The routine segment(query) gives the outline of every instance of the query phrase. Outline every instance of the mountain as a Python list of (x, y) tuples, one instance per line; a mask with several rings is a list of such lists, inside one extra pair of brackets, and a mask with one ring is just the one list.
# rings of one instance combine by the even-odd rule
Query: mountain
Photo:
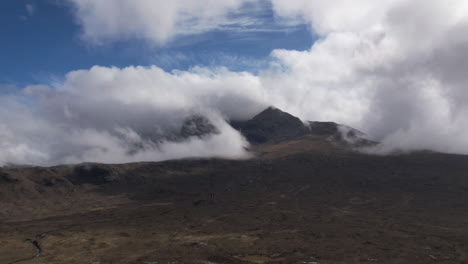
[[(357, 130), (331, 122), (304, 122), (278, 109), (269, 108), (250, 120), (231, 123), (252, 143), (252, 158), (243, 160), (192, 159), (122, 164), (100, 164), (88, 163), (71, 166), (37, 167), (0, 169), (0, 263), (155, 263), (350, 263), (468, 263), (468, 177), (468, 156), (426, 152), (419, 152), (388, 156), (376, 156), (359, 153), (348, 147), (366, 137)], [(188, 137), (204, 137), (216, 132), (215, 126), (202, 116), (188, 117), (180, 133)]]
[(349, 143), (370, 144), (374, 144), (374, 142), (367, 140), (365, 134), (353, 128), (332, 122), (327, 122), (309, 121), (303, 122), (298, 118), (290, 114), (273, 107), (269, 107), (249, 120), (245, 121), (234, 121), (230, 124), (245, 136), (250, 143), (255, 145), (269, 143), (277, 143), (298, 138), (307, 135), (325, 136), (336, 141), (345, 141)]
[[(230, 125), (246, 137), (250, 144), (254, 145), (269, 144), (274, 144), (298, 138), (307, 135), (325, 136), (336, 142), (345, 142), (359, 145), (356, 143), (365, 144), (372, 142), (367, 140), (365, 134), (353, 128), (332, 122), (302, 121), (298, 118), (288, 113), (274, 107), (269, 107), (264, 110), (249, 120), (235, 121), (230, 122)], [(203, 138), (220, 133), (219, 129), (206, 117), (201, 114), (197, 113), (186, 117), (179, 131), (172, 132), (165, 135), (159, 135), (150, 137), (154, 143), (165, 141), (181, 142), (191, 137)], [(135, 146), (136, 151), (143, 146)]]
[(291, 139), (305, 135), (309, 131), (300, 119), (278, 109), (270, 107), (247, 121), (242, 121), (232, 122), (231, 125), (242, 133), (251, 144), (273, 143)]

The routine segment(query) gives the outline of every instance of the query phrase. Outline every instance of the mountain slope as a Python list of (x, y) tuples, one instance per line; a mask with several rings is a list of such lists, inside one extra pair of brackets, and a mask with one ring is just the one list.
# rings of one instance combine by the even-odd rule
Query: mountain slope
[[(468, 239), (468, 177), (468, 156), (424, 152), (393, 156), (373, 156), (356, 153), (330, 139), (339, 132), (339, 125), (332, 123), (317, 123), (310, 129), (299, 120), (276, 109), (272, 109), (241, 125), (241, 131), (249, 135), (260, 135), (266, 144), (256, 143), (252, 150), (259, 154), (248, 160), (194, 159), (112, 165), (98, 164), (85, 164), (44, 168), (19, 168), (0, 171), (0, 263), (14, 263), (19, 260), (32, 258), (34, 263), (143, 263), (147, 262), (170, 263), (388, 263), (468, 263)], [(204, 136), (205, 129), (190, 129), (192, 136)], [(36, 257), (39, 245), (40, 255)]]

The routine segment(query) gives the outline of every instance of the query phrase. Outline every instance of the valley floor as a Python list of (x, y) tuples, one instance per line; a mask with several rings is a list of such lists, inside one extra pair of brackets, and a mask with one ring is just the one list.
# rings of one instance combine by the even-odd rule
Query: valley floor
[[(0, 185), (2, 210), (0, 226), (0, 263), (35, 263), (39, 264), (72, 263), (317, 263), (325, 264), (380, 263), (468, 263), (468, 156), (422, 153), (383, 157), (363, 155), (345, 151), (318, 152), (313, 150), (285, 155), (269, 155), (267, 150), (258, 158), (242, 161), (204, 160), (188, 160), (126, 165), (91, 165), (85, 170), (67, 167), (22, 169), (2, 172), (8, 174)], [(5, 197), (14, 197), (13, 192), (22, 197), (14, 201)], [(91, 171), (96, 178), (90, 178), (86, 171)]]

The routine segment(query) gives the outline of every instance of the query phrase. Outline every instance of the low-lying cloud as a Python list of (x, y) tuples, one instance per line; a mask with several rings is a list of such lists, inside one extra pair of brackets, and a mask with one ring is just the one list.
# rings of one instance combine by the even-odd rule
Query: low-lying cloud
[[(89, 70), (74, 71), (67, 74), (64, 82), (53, 86), (28, 86), (19, 94), (1, 97), (2, 103), (0, 107), (2, 124), (0, 128), (1, 141), (0, 163), (40, 164), (45, 165), (91, 161), (98, 162), (115, 163), (137, 161), (149, 161), (188, 157), (210, 157), (241, 158), (247, 155), (245, 149), (248, 145), (245, 139), (225, 121), (228, 117), (236, 119), (245, 119), (264, 108), (261, 104), (252, 101), (250, 88), (260, 85), (256, 76), (245, 73), (234, 73), (221, 69), (215, 72), (207, 69), (194, 69), (189, 72), (178, 72), (168, 73), (157, 67), (130, 67), (121, 69), (101, 67), (94, 67)], [(200, 114), (208, 118), (220, 133), (200, 137), (177, 138), (184, 121), (195, 114)]]
[[(299, 17), (311, 25), (320, 38), (309, 51), (302, 52), (286, 51), (273, 52), (283, 60), (295, 76), (296, 85), (307, 86), (311, 94), (308, 98), (315, 96), (328, 96), (328, 104), (322, 105), (326, 112), (335, 109), (336, 113), (325, 117), (330, 118), (336, 117), (338, 121), (357, 126), (382, 143), (379, 150), (387, 152), (397, 149), (428, 149), (447, 152), (468, 153), (468, 140), (465, 135), (468, 128), (468, 123), (464, 117), (468, 112), (468, 75), (464, 74), (468, 66), (468, 37), (463, 33), (468, 27), (468, 5), (466, 1), (452, 0), (445, 2), (434, 0), (424, 1), (420, 0), (354, 1), (339, 0), (334, 1), (297, 0), (293, 1), (271, 0), (278, 15), (288, 17)], [(310, 112), (310, 107), (300, 107), (296, 112), (307, 118), (315, 115)]]
[[(465, 71), (468, 67), (468, 5), (465, 1), (411, 0), (363, 1), (270, 0), (271, 6), (277, 17), (286, 23), (307, 22), (318, 39), (308, 51), (274, 50), (269, 57), (271, 63), (257, 74), (245, 72), (232, 72), (225, 68), (196, 67), (188, 71), (167, 72), (155, 66), (118, 68), (98, 67), (70, 72), (63, 82), (27, 87), (18, 93), (0, 96), (0, 162), (44, 164), (72, 163), (84, 161), (119, 162), (201, 156), (243, 157), (246, 143), (240, 134), (229, 127), (225, 120), (249, 118), (270, 104), (307, 120), (331, 120), (358, 128), (382, 143), (380, 151), (423, 149), (468, 154), (468, 138), (465, 134), (468, 129), (468, 76)], [(196, 27), (203, 31), (222, 24), (230, 24), (228, 13), (241, 7), (246, 1), (205, 1), (207, 5), (200, 5), (198, 1), (174, 1), (167, 7), (158, 1), (134, 1), (130, 7), (123, 2), (71, 0), (75, 5), (75, 14), (82, 25), (84, 39), (91, 42), (110, 41), (126, 38), (144, 37), (162, 46), (188, 27)], [(170, 142), (161, 137), (179, 130), (184, 119), (194, 113), (205, 113), (222, 133), (209, 137)], [(169, 20), (163, 23), (153, 23), (153, 17)], [(163, 10), (168, 10), (167, 17), (154, 14)], [(138, 16), (142, 12), (150, 15), (142, 17)], [(139, 146), (138, 151), (132, 151), (135, 145)], [(213, 4), (213, 9), (204, 9)], [(179, 21), (192, 21), (188, 24)]]

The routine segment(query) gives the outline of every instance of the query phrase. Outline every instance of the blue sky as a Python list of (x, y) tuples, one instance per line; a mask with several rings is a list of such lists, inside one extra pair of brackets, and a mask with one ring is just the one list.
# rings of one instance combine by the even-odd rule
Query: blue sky
[[(185, 70), (196, 65), (213, 66), (222, 65), (234, 71), (254, 71), (262, 67), (273, 49), (304, 50), (310, 48), (313, 38), (306, 25), (295, 25), (286, 27), (275, 22), (271, 9), (265, 8), (261, 13), (247, 14), (261, 21), (260, 30), (230, 30), (218, 29), (200, 34), (188, 36), (179, 36), (162, 46), (156, 46), (143, 39), (127, 39), (107, 43), (103, 45), (92, 45), (79, 38), (82, 28), (77, 23), (72, 11), (72, 6), (64, 1), (44, 0), (6, 0), (0, 2), (0, 33), (3, 37), (0, 43), (0, 86), (11, 85), (20, 87), (36, 83), (48, 83), (51, 79), (62, 78), (67, 72), (78, 69), (88, 69), (94, 65), (122, 67), (132, 65), (156, 65), (168, 71), (175, 69)], [(248, 29), (255, 29), (251, 24)]]

